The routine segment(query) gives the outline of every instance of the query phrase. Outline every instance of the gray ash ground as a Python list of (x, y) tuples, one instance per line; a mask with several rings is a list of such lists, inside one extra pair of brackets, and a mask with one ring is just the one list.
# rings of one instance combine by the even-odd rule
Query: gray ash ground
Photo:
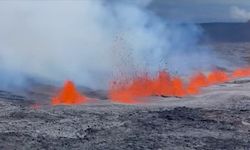
[(0, 103), (0, 149), (68, 149), (149, 149), (250, 149), (250, 79), (238, 80), (206, 89), (203, 94), (194, 97), (178, 98), (167, 98), (153, 97), (151, 102), (144, 104), (131, 105), (115, 104), (102, 100), (84, 105), (74, 106), (58, 106), (54, 107), (44, 104), (38, 108), (34, 108), (32, 100), (24, 102), (29, 97), (15, 96), (9, 92), (3, 92)]
[(234, 149), (241, 150), (250, 149), (250, 79), (241, 79), (223, 84), (210, 87), (203, 90), (202, 94), (198, 95), (181, 98), (173, 97), (150, 97), (150, 102), (143, 104), (130, 105), (118, 104), (114, 104), (108, 101), (105, 95), (102, 91), (96, 92), (90, 91), (86, 93), (96, 99), (91, 103), (75, 106), (58, 106), (54, 107), (49, 104), (49, 99), (57, 90), (51, 86), (41, 85), (34, 85), (30, 88), (23, 91), (16, 92), (0, 91), (0, 149), (19, 149), (56, 149), (60, 150), (67, 149), (101, 149), (99, 150), (108, 149), (112, 150), (125, 149), (174, 149), (183, 149), (187, 150), (196, 149), (205, 149), (209, 150), (220, 149)]

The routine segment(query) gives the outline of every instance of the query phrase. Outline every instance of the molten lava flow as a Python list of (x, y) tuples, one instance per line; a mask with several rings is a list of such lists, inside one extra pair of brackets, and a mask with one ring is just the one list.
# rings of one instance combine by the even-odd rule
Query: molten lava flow
[(232, 74), (232, 78), (238, 78), (249, 77), (250, 75), (250, 68), (249, 67), (247, 68), (240, 68), (235, 70)]
[[(192, 76), (188, 79), (186, 83), (178, 76), (172, 76), (165, 71), (160, 71), (155, 77), (151, 77), (146, 74), (132, 78), (131, 80), (122, 80), (114, 81), (109, 88), (109, 98), (114, 102), (124, 103), (131, 104), (136, 103), (145, 102), (143, 98), (150, 96), (176, 96), (181, 97), (189, 95), (199, 94), (201, 89), (201, 88), (216, 84), (220, 84), (235, 78), (246, 77), (250, 77), (250, 66), (245, 68), (241, 68), (234, 70), (229, 76), (226, 72), (218, 70), (213, 71), (207, 74), (207, 76), (202, 73), (198, 73)], [(59, 93), (59, 95), (55, 97), (51, 100), (52, 105), (60, 105), (62, 104), (67, 105), (80, 104), (86, 102), (86, 97), (81, 95), (76, 89), (72, 81), (66, 81), (64, 86)], [(36, 106), (33, 107), (36, 108)]]
[(156, 79), (155, 79), (151, 81), (152, 83), (152, 89), (151, 93), (158, 96), (173, 96), (173, 89), (171, 78), (169, 74), (165, 71), (160, 71)]
[(190, 78), (190, 80), (188, 84), (187, 91), (187, 93), (191, 95), (196, 94), (198, 94), (199, 93), (201, 88), (204, 87), (208, 86), (208, 82), (207, 78), (204, 74), (200, 73), (196, 74)]
[(109, 97), (110, 97), (112, 101), (116, 102), (127, 103), (136, 103), (141, 102), (142, 98), (145, 97), (156, 95), (161, 96), (185, 96), (186, 92), (183, 82), (178, 76), (171, 78), (169, 74), (168, 73), (164, 71), (160, 71), (157, 77), (155, 78), (150, 78), (150, 77), (146, 75), (139, 77), (135, 77), (130, 83), (126, 82), (113, 82), (113, 83), (110, 88), (109, 93)]
[(244, 77), (250, 77), (250, 67), (248, 68), (242, 68), (235, 70), (232, 74), (228, 75), (227, 73), (223, 71), (217, 70), (210, 72), (207, 76), (202, 73), (198, 73), (190, 77), (186, 84), (180, 77), (176, 76), (172, 77), (165, 71), (160, 71), (156, 77), (151, 78), (147, 75), (143, 75), (139, 77), (132, 78), (131, 82), (115, 82), (110, 88), (109, 92), (109, 96), (112, 101), (124, 103), (137, 103), (144, 97), (157, 95), (155, 96), (175, 96), (182, 97), (188, 95), (192, 95), (200, 93), (201, 88), (206, 87), (212, 85), (223, 83), (235, 78)]
[(212, 85), (222, 83), (228, 81), (230, 79), (228, 75), (223, 71), (217, 70), (216, 70), (212, 72), (208, 75), (208, 81), (209, 85)]
[(144, 97), (157, 95), (155, 96), (175, 96), (182, 97), (188, 94), (197, 94), (201, 87), (206, 86), (207, 86), (208, 82), (207, 83), (207, 78), (202, 74), (201, 73), (193, 77), (188, 87), (186, 86), (181, 78), (177, 76), (172, 77), (165, 71), (160, 71), (156, 77), (155, 78), (151, 78), (147, 76), (135, 77), (128, 85), (128, 82), (114, 82), (109, 91), (109, 96), (111, 100), (115, 102), (128, 103), (137, 103)]
[(144, 76), (135, 78), (132, 82), (128, 84), (127, 82), (113, 82), (113, 83), (109, 92), (110, 98), (115, 102), (119, 102), (126, 103), (131, 104), (129, 103), (134, 103), (143, 102), (139, 100), (141, 99), (139, 98), (146, 97), (152, 95), (152, 83), (148, 76), (146, 75)]
[(183, 80), (182, 82), (181, 78), (177, 77), (174, 77), (172, 81), (172, 84), (173, 88), (172, 86), (173, 90), (173, 96), (176, 96), (181, 97), (186, 95), (186, 91), (184, 86), (183, 85)]
[(53, 98), (52, 99), (51, 103), (53, 104), (51, 105), (71, 105), (80, 104), (86, 102), (86, 97), (81, 95), (76, 89), (74, 83), (71, 81), (66, 81), (64, 85), (64, 86), (59, 93), (59, 95)]

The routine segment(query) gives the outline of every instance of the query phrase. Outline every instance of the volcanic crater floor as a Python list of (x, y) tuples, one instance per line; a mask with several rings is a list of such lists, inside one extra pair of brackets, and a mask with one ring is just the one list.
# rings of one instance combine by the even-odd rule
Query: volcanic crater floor
[[(250, 149), (250, 79), (245, 78), (206, 88), (199, 95), (181, 98), (170, 97), (166, 98), (160, 97), (150, 97), (149, 102), (140, 104), (129, 105), (121, 104), (114, 104), (107, 100), (96, 99), (94, 102), (86, 104), (74, 106), (52, 106), (45, 103), (36, 104), (37, 102), (48, 99), (53, 92), (50, 87), (44, 88), (33, 87), (33, 91), (24, 92), (17, 94), (14, 92), (0, 91), (0, 149), (56, 149), (60, 150), (67, 149), (88, 149), (99, 150), (108, 149), (112, 150), (121, 149), (176, 149), (183, 149), (187, 150), (196, 149), (228, 149)], [(35, 98), (39, 99), (36, 101), (32, 100)]]

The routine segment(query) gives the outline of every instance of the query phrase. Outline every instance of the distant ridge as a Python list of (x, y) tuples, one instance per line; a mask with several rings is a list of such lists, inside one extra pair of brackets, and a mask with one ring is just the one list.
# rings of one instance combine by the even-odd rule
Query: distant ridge
[(250, 21), (249, 21), (245, 23), (201, 23), (200, 25), (204, 30), (205, 34), (211, 41), (218, 42), (250, 42)]

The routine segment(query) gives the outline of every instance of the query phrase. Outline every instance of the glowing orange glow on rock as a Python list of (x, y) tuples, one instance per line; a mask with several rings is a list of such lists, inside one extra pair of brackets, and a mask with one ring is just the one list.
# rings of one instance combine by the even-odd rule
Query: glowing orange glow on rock
[(190, 78), (190, 80), (188, 84), (187, 91), (187, 93), (191, 95), (200, 93), (200, 89), (203, 87), (204, 87), (208, 86), (208, 82), (207, 78), (204, 74), (200, 73), (199, 73), (197, 74), (196, 74)]
[(71, 81), (66, 81), (64, 85), (64, 86), (56, 97), (52, 98), (52, 102), (51, 100), (52, 105), (70, 105), (81, 104), (85, 102), (86, 102), (86, 97), (82, 95), (77, 91), (75, 86), (73, 82)]
[(177, 77), (174, 77), (172, 81), (172, 87), (173, 85), (172, 89), (173, 88), (172, 92), (173, 90), (173, 96), (176, 96), (181, 97), (186, 95), (186, 91), (183, 85), (183, 80), (182, 82), (181, 78)]
[(218, 70), (214, 70), (216, 71), (211, 71), (213, 72), (209, 73), (208, 77), (208, 81), (209, 85), (217, 84), (225, 82), (229, 80), (230, 79), (228, 75), (223, 71)]
[(250, 68), (238, 68), (240, 69), (236, 69), (232, 74), (232, 78), (238, 78), (249, 77), (250, 75)]
[(143, 97), (154, 96), (175, 96), (182, 97), (184, 96), (198, 94), (202, 88), (210, 85), (219, 84), (230, 80), (229, 76), (224, 71), (215, 70), (217, 71), (213, 71), (206, 76), (204, 74), (200, 73), (194, 75), (189, 79), (187, 83), (186, 83), (178, 76), (171, 77), (166, 71), (160, 71), (155, 78), (151, 78), (147, 76), (144, 76), (132, 78), (131, 82), (116, 82), (110, 87), (109, 94), (110, 99), (114, 102), (129, 103), (138, 103)]
[[(191, 95), (199, 94), (202, 88), (205, 87), (226, 82), (235, 78), (246, 77), (250, 77), (250, 67), (246, 68), (241, 68), (237, 69), (230, 74), (220, 70), (216, 70), (211, 72), (206, 75), (202, 73), (197, 73), (190, 77), (183, 80), (178, 76), (171, 76), (168, 72), (164, 71), (159, 71), (156, 76), (150, 76), (147, 74), (143, 74), (129, 79), (123, 80), (117, 80), (113, 82), (110, 86), (108, 91), (108, 95), (112, 102), (131, 104), (145, 102), (145, 97), (154, 96), (174, 96), (181, 97)], [(73, 82), (71, 81), (66, 81), (64, 86), (56, 97), (52, 98), (51, 105), (68, 105), (81, 104), (87, 102), (87, 97), (81, 94), (77, 91)]]
[(173, 87), (170, 75), (165, 71), (160, 71), (156, 79), (152, 80), (152, 87), (153, 85), (151, 93), (158, 96), (171, 96), (169, 95), (173, 96)]
[(186, 95), (186, 90), (182, 80), (177, 76), (171, 78), (169, 74), (165, 71), (160, 71), (157, 76), (156, 78), (151, 78), (148, 76), (134, 77), (136, 78), (132, 79), (131, 83), (125, 82), (114, 82), (111, 86), (109, 91), (109, 95), (110, 99), (114, 102), (129, 103), (137, 103), (142, 102), (142, 98), (145, 97), (157, 95), (158, 96), (177, 96), (181, 97)]
[(135, 78), (131, 83), (128, 83), (124, 81), (122, 82), (113, 82), (111, 86), (111, 88), (109, 92), (110, 98), (115, 102), (119, 102), (131, 104), (129, 103), (138, 103), (143, 101), (140, 101), (140, 98), (150, 96), (152, 91), (152, 83), (150, 79), (147, 75), (144, 76)]

